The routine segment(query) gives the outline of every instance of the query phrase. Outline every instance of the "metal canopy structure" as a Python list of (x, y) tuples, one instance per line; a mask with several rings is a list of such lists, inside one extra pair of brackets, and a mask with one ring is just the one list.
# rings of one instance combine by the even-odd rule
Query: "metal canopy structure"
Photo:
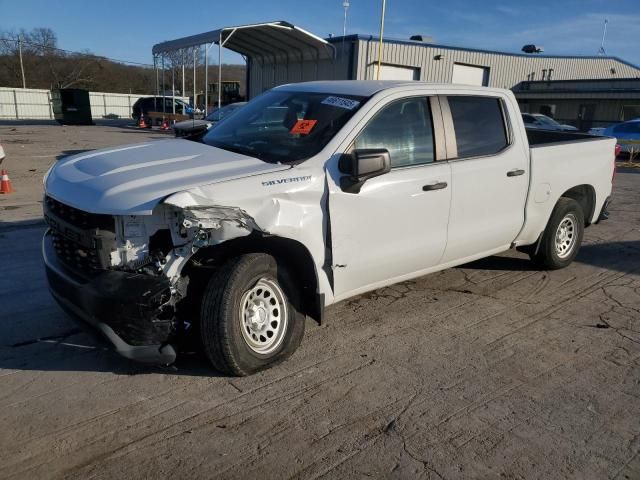
[[(212, 31), (168, 41), (154, 45), (152, 51), (156, 66), (158, 57), (164, 58), (166, 54), (194, 47), (205, 45), (205, 83), (207, 82), (208, 50), (213, 44), (217, 44), (219, 49), (218, 74), (218, 108), (221, 103), (222, 79), (222, 47), (226, 48), (258, 62), (262, 65), (269, 62), (275, 66), (281, 63), (288, 65), (290, 60), (303, 61), (315, 61), (317, 66), (321, 60), (331, 60), (335, 58), (335, 47), (325, 40), (284, 20), (264, 23), (227, 27)], [(205, 109), (208, 100), (207, 95), (208, 85), (205, 85)], [(194, 58), (194, 99), (195, 97), (195, 56)]]

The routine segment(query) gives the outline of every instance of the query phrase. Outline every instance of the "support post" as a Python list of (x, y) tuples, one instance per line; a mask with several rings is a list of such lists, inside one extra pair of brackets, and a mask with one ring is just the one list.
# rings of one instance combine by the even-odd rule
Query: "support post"
[[(54, 118), (52, 107), (52, 104), (51, 91), (47, 91), (47, 97), (49, 114), (49, 118), (52, 119)], [(129, 108), (129, 111), (131, 111), (131, 108)]]
[(19, 111), (17, 96), (16, 89), (13, 89), (14, 104), (16, 120), (20, 120)]
[(204, 91), (205, 99), (204, 116), (206, 117), (208, 114), (208, 60), (209, 44), (205, 44), (205, 89)]
[[(157, 111), (157, 106), (156, 101), (157, 103), (157, 98), (159, 95), (159, 75), (157, 61), (157, 56), (154, 56), (154, 67), (156, 75), (156, 93), (154, 99), (154, 110)], [(141, 113), (142, 115), (142, 110)]]
[(163, 53), (162, 58), (162, 84), (163, 88), (162, 99), (163, 104), (162, 107), (163, 117), (166, 109), (165, 93), (166, 95), (165, 84), (165, 62), (164, 64), (165, 57)]
[(222, 49), (223, 45), (222, 38), (222, 30), (220, 30), (219, 37), (219, 48), (218, 71), (218, 109), (222, 108), (221, 107), (221, 102), (222, 82)]
[(185, 64), (184, 51), (181, 51), (182, 69), (182, 88), (181, 93), (184, 98), (185, 95)]
[(171, 64), (172, 72), (172, 112), (175, 116), (175, 67), (172, 59), (172, 66)]

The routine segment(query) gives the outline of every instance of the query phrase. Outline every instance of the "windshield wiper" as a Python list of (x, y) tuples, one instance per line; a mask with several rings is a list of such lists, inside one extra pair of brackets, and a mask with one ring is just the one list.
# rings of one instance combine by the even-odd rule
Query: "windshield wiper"
[(266, 158), (262, 153), (256, 150), (246, 146), (238, 144), (230, 144), (232, 145), (221, 143), (213, 143), (212, 146), (243, 155), (244, 155), (259, 159), (267, 163), (278, 163)]

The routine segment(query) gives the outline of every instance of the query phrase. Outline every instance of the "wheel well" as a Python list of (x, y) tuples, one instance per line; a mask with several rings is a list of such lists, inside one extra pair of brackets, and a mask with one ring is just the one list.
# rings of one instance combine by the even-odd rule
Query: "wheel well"
[(304, 313), (319, 323), (323, 321), (324, 305), (324, 297), (318, 293), (318, 279), (313, 257), (305, 246), (297, 241), (281, 237), (264, 235), (254, 231), (249, 236), (233, 239), (211, 247), (202, 248), (192, 256), (183, 272), (190, 277), (190, 289), (194, 283), (192, 291), (200, 296), (213, 272), (228, 260), (237, 256), (249, 253), (265, 253), (274, 256), (278, 261), (283, 263), (295, 276), (298, 283), (302, 287), (301, 292)]
[(583, 210), (585, 222), (585, 226), (589, 225), (593, 217), (595, 206), (595, 191), (593, 187), (589, 185), (580, 185), (572, 188), (563, 193), (561, 196), (573, 199), (579, 203)]

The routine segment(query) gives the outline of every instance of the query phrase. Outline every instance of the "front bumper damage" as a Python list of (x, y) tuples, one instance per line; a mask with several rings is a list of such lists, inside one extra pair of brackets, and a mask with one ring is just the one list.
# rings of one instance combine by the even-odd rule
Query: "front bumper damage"
[(107, 339), (116, 352), (127, 358), (144, 363), (169, 365), (175, 361), (176, 353), (170, 342), (174, 333), (173, 328), (174, 308), (170, 301), (171, 297), (171, 289), (169, 279), (163, 276), (152, 276), (122, 271), (108, 270), (88, 279), (80, 277), (66, 268), (57, 258), (49, 231), (43, 237), (43, 255), (50, 291), (62, 308), (92, 331)]
[(190, 276), (182, 270), (200, 249), (214, 246), (231, 239), (247, 236), (256, 231), (262, 231), (248, 214), (239, 208), (214, 205), (203, 206), (199, 200), (190, 196), (188, 206), (184, 208), (166, 203), (158, 206), (150, 216), (114, 216), (86, 213), (46, 197), (45, 217), (50, 227), (43, 240), (43, 255), (50, 291), (62, 308), (92, 331), (107, 339), (116, 352), (129, 359), (151, 364), (172, 364), (176, 357), (175, 346), (182, 343), (188, 336), (190, 308), (186, 300)]

